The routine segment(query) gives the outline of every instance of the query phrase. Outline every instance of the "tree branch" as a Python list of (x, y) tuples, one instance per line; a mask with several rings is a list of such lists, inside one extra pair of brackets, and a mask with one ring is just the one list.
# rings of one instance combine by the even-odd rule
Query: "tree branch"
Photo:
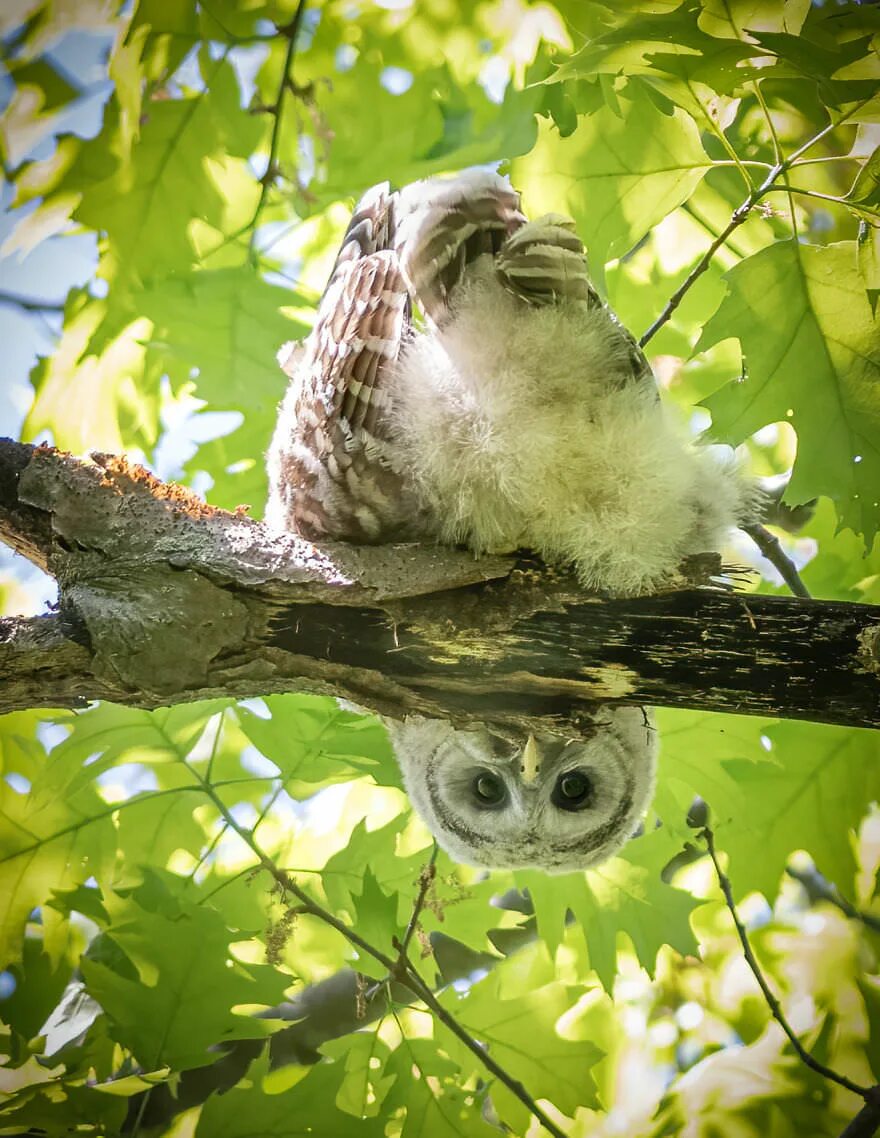
[[(180, 487), (159, 482), (141, 468), (104, 454), (82, 461), (54, 450), (0, 441), (0, 537), (54, 574), (60, 589), (59, 611), (41, 618), (0, 620), (0, 712), (26, 707), (80, 706), (85, 700), (104, 699), (146, 707), (218, 696), (247, 697), (297, 689), (333, 694), (395, 719), (413, 711), (466, 724), (489, 721), (539, 729), (571, 730), (600, 703), (655, 704), (868, 726), (880, 725), (880, 615), (874, 606), (739, 594), (717, 588), (687, 587), (648, 598), (606, 600), (587, 593), (567, 574), (507, 558), (482, 558), (444, 547), (315, 545), (271, 532), (246, 517), (213, 508)], [(710, 554), (701, 572), (718, 570), (718, 558)]]
[(438, 852), (438, 848), (435, 841), (428, 863), (422, 868), (419, 879), (419, 889), (413, 905), (412, 912), (399, 948), (401, 956), (405, 958), (414, 935), (418, 927), (419, 918), (424, 907), (429, 892), (436, 876), (436, 860)]
[(840, 1138), (873, 1138), (880, 1126), (880, 1095), (877, 1088), (874, 1088), (863, 1107), (841, 1133)]
[(749, 524), (742, 527), (744, 532), (751, 537), (761, 554), (775, 567), (782, 577), (785, 583), (794, 595), (808, 600), (811, 596), (802, 581), (796, 567), (785, 553), (777, 537), (762, 525), (756, 524)]
[(752, 950), (745, 928), (740, 920), (733, 896), (730, 880), (720, 866), (712, 829), (707, 825), (702, 830), (701, 835), (705, 841), (717, 878), (743, 950), (744, 957), (761, 990), (771, 1014), (780, 1026), (801, 1061), (816, 1073), (870, 1102), (877, 1098), (880, 1087), (869, 1088), (856, 1083), (817, 1060), (804, 1048), (787, 1019), (776, 996), (772, 991)]
[(296, 42), (306, 7), (306, 0), (299, 0), (294, 16), (288, 25), (278, 28), (278, 32), (287, 38), (287, 47), (280, 80), (273, 111), (274, 119), (266, 170), (261, 180), (261, 189), (259, 198), (249, 225), (250, 231), (248, 250), (250, 256), (254, 258), (257, 228), (259, 220), (266, 202), (269, 188), (273, 185), (278, 172), (276, 168), (282, 121), (283, 106), (286, 93), (293, 87), (292, 68), (295, 56)]

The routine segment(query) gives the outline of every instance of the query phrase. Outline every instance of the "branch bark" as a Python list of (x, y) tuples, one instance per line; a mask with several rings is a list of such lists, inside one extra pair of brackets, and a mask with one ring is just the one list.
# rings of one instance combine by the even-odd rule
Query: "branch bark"
[[(90, 460), (0, 440), (0, 539), (50, 572), (60, 585), (58, 610), (41, 617), (0, 621), (0, 711), (39, 706), (72, 707), (97, 698), (149, 707), (225, 694), (242, 697), (296, 689), (334, 694), (389, 716), (415, 712), (467, 722), (492, 720), (531, 726), (568, 726), (597, 702), (667, 705), (867, 726), (880, 724), (880, 613), (873, 606), (749, 595), (708, 587), (688, 587), (647, 598), (608, 601), (585, 593), (569, 575), (510, 558), (482, 558), (444, 547), (312, 545), (287, 535), (274, 535), (247, 517), (212, 508), (182, 488), (164, 483), (117, 457), (94, 454)], [(720, 567), (712, 557), (698, 567), (706, 581)]]

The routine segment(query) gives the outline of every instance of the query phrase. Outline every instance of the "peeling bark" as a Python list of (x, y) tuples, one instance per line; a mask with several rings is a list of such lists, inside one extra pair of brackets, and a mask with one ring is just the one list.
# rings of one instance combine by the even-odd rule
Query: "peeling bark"
[[(475, 558), (466, 551), (420, 546), (315, 546), (287, 535), (274, 535), (245, 516), (210, 507), (191, 494), (113, 456), (97, 455), (88, 460), (8, 441), (0, 441), (0, 538), (55, 576), (60, 592), (58, 611), (38, 618), (0, 620), (0, 711), (39, 706), (70, 707), (98, 698), (147, 707), (220, 695), (247, 697), (294, 689), (331, 693), (392, 717), (414, 710), (465, 724), (476, 720), (569, 727), (597, 701), (656, 704), (869, 726), (880, 724), (880, 613), (873, 606), (749, 595), (685, 581), (679, 590), (644, 598), (611, 601), (587, 594), (569, 575), (510, 558)], [(711, 556), (692, 567), (706, 582), (719, 566)]]

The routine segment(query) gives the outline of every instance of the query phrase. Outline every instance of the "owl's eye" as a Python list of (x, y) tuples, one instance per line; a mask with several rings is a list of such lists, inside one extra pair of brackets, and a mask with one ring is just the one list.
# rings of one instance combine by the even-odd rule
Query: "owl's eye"
[(506, 789), (502, 780), (496, 775), (488, 771), (481, 771), (474, 778), (472, 784), (472, 791), (477, 805), (485, 808), (496, 807), (502, 804), (506, 798)]
[(589, 775), (583, 771), (570, 771), (563, 774), (558, 778), (551, 795), (551, 803), (562, 810), (573, 812), (589, 807), (593, 797), (593, 784)]

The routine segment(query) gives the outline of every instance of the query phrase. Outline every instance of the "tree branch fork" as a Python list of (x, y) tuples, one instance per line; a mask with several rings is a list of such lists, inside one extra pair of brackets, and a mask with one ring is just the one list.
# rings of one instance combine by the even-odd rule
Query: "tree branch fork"
[(51, 448), (0, 440), (0, 540), (51, 574), (59, 584), (59, 606), (43, 616), (0, 620), (0, 712), (30, 707), (75, 707), (99, 698), (145, 707), (223, 695), (249, 697), (296, 689), (332, 694), (394, 718), (413, 712), (447, 718), (460, 725), (486, 720), (534, 728), (570, 730), (599, 703), (658, 704), (874, 727), (880, 725), (880, 614), (874, 606), (750, 595), (708, 585), (721, 566), (715, 555), (698, 560), (675, 587), (658, 596), (613, 601), (588, 594), (568, 574), (512, 558), (475, 558), (467, 551), (431, 546), (316, 545), (272, 532), (245, 516), (208, 506), (195, 495), (115, 456), (95, 454), (82, 460)]

